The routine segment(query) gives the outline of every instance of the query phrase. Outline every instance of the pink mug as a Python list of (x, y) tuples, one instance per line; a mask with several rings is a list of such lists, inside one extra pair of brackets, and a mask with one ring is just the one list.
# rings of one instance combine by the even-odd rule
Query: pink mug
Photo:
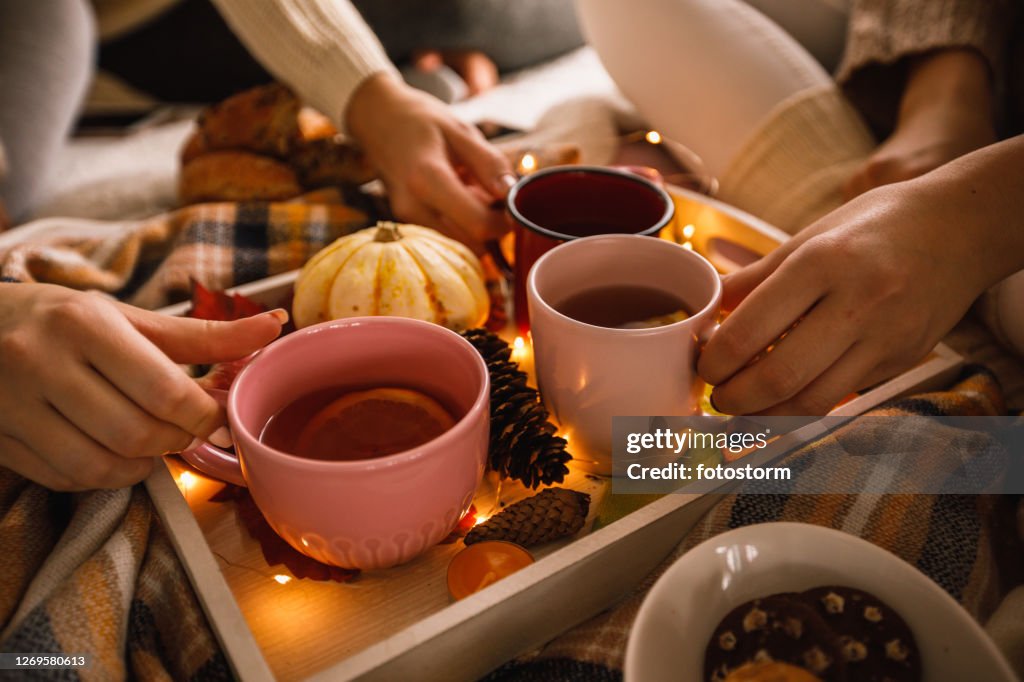
[[(211, 476), (246, 487), (273, 529), (295, 549), (322, 562), (347, 568), (376, 569), (406, 562), (446, 537), (468, 509), (484, 471), (489, 437), (489, 379), (486, 364), (472, 345), (458, 334), (432, 323), (397, 317), (364, 317), (330, 321), (298, 330), (263, 349), (237, 376), (226, 396), (228, 420), (237, 456), (206, 443), (182, 455), (187, 461)], [(297, 398), (317, 390), (339, 386), (357, 389), (392, 386), (415, 389), (437, 399), (456, 417), (456, 424), (438, 437), (413, 449), (378, 458), (353, 461), (326, 461), (303, 458), (271, 448), (258, 440), (262, 430), (272, 416)]]
[[(537, 381), (544, 403), (569, 437), (577, 465), (603, 475), (613, 474), (612, 449), (612, 416), (697, 415), (704, 386), (695, 369), (699, 345), (715, 328), (720, 307), (721, 285), (717, 271), (706, 259), (690, 250), (659, 238), (630, 235), (603, 235), (574, 240), (559, 245), (540, 258), (530, 272), (527, 287)], [(570, 298), (593, 288), (616, 285), (654, 288), (679, 298), (690, 315), (685, 319), (653, 328), (610, 328), (589, 324), (564, 315), (558, 308)]]

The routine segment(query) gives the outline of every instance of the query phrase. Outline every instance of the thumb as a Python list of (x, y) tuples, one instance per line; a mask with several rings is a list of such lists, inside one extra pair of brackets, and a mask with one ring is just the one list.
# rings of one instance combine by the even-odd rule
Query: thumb
[(288, 319), (288, 313), (283, 309), (276, 309), (268, 312), (234, 321), (222, 322), (169, 316), (120, 303), (123, 314), (136, 329), (165, 353), (173, 362), (185, 364), (208, 364), (239, 359), (259, 350), (279, 336), (283, 325)]

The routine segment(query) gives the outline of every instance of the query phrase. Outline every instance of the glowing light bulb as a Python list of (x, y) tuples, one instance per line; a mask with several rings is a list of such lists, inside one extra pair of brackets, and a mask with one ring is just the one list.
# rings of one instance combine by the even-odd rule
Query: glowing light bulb
[(688, 224), (682, 228), (682, 233), (685, 239), (689, 240), (694, 236), (695, 230), (695, 226), (692, 224)]
[(651, 130), (646, 133), (645, 138), (648, 143), (653, 144), (660, 144), (663, 139), (660, 133), (654, 130)]
[(179, 482), (184, 490), (187, 491), (194, 487), (198, 479), (195, 475), (188, 471), (183, 471), (179, 477)]
[(511, 356), (513, 361), (522, 364), (527, 359), (528, 351), (524, 339), (518, 335), (514, 340), (512, 346), (512, 351)]
[(272, 578), (277, 582), (282, 585), (286, 584), (292, 581), (293, 578), (290, 576), (282, 574), (277, 574)]
[(519, 164), (519, 168), (522, 174), (532, 173), (537, 167), (537, 159), (533, 154), (528, 152), (522, 155)]

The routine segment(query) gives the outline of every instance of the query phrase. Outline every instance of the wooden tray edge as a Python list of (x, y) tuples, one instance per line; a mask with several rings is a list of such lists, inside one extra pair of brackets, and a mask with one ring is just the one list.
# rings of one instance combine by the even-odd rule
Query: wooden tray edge
[(247, 681), (271, 681), (275, 679), (237, 603), (195, 518), (166, 466), (156, 466), (144, 483), (173, 546), (179, 556), (198, 597), (201, 605), (233, 671), (238, 678)]

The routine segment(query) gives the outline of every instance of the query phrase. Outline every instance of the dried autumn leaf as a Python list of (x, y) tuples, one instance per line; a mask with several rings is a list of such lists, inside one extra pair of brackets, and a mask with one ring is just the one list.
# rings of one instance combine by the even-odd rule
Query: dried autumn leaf
[(266, 307), (240, 294), (236, 293), (230, 295), (222, 291), (215, 291), (208, 289), (197, 281), (192, 280), (192, 307), (187, 314), (191, 317), (204, 320), (229, 321), (240, 319), (265, 312)]
[(218, 363), (212, 366), (208, 372), (195, 380), (205, 390), (216, 390), (227, 391), (238, 374), (255, 356), (256, 353), (234, 361), (229, 361)]

